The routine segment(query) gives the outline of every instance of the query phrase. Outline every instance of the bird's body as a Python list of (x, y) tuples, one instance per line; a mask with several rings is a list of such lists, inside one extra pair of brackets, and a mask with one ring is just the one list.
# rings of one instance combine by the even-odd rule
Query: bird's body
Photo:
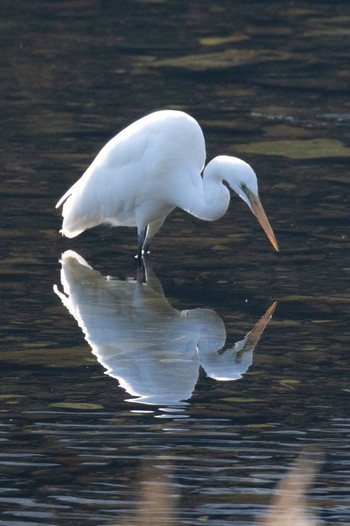
[(245, 162), (233, 157), (219, 156), (212, 160), (201, 175), (204, 166), (206, 154), (203, 133), (197, 121), (185, 113), (172, 110), (162, 110), (144, 117), (127, 127), (106, 144), (80, 179), (61, 198), (56, 207), (64, 203), (62, 233), (71, 239), (87, 229), (103, 224), (134, 227), (138, 228), (138, 256), (140, 257), (154, 235), (174, 208), (178, 207), (201, 219), (216, 220), (227, 211), (230, 199), (229, 191), (222, 181), (226, 181), (254, 211), (276, 250), (278, 246), (259, 200), (256, 177), (251, 167)]

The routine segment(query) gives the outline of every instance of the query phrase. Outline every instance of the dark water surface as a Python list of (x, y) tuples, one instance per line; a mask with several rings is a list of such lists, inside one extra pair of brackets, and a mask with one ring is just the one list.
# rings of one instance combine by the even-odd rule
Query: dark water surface
[[(349, 84), (350, 5), (344, 1), (325, 2), (145, 1), (4, 1), (2, 6), (1, 95), (1, 282), (2, 296), (0, 502), (0, 524), (8, 525), (127, 524), (145, 514), (144, 524), (173, 524), (244, 525), (258, 521), (268, 508), (275, 485), (302, 450), (311, 447), (318, 473), (309, 499), (321, 523), (350, 524), (350, 396), (349, 197), (350, 119)], [(234, 197), (227, 215), (215, 223), (200, 222), (180, 211), (173, 213), (155, 239), (152, 256), (147, 260), (147, 284), (138, 279), (133, 254), (137, 240), (134, 229), (96, 229), (70, 241), (59, 236), (60, 216), (54, 209), (55, 202), (82, 173), (105, 142), (119, 130), (145, 113), (167, 107), (186, 110), (201, 122), (207, 141), (208, 159), (221, 152), (240, 156), (253, 165), (259, 177), (261, 198), (281, 247), (276, 254), (245, 204)]]

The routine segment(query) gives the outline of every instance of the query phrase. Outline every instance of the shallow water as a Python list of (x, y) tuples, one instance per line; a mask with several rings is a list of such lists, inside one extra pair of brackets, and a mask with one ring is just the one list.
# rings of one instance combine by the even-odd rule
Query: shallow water
[[(4, 44), (1, 58), (2, 162), (0, 249), (2, 297), (0, 511), (1, 524), (126, 524), (136, 520), (165, 525), (173, 517), (174, 524), (243, 525), (259, 521), (270, 504), (275, 485), (304, 448), (311, 448), (318, 471), (309, 501), (323, 523), (349, 524), (349, 347), (350, 339), (348, 183), (350, 110), (347, 91), (349, 83), (348, 56), (350, 10), (347, 3), (276, 3), (188, 2), (182, 11), (175, 2), (4, 2), (1, 26)], [(171, 215), (154, 241), (153, 252), (146, 262), (147, 281), (138, 275), (134, 259), (136, 232), (128, 229), (96, 229), (70, 241), (59, 236), (60, 218), (53, 204), (81, 174), (103, 144), (120, 129), (142, 115), (163, 107), (183, 109), (199, 119), (205, 133), (209, 158), (222, 152), (240, 156), (252, 164), (258, 174), (261, 198), (282, 250), (276, 254), (245, 204), (233, 196), (230, 209), (220, 221), (207, 224), (178, 211)]]

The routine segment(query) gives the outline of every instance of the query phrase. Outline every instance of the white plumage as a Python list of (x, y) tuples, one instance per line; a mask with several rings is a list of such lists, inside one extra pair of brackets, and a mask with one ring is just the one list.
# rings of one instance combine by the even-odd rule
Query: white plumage
[(205, 161), (205, 143), (202, 131), (196, 120), (183, 112), (171, 110), (163, 110), (151, 114), (133, 123), (118, 134), (105, 145), (80, 179), (60, 199), (56, 207), (63, 205), (63, 217), (62, 234), (70, 238), (77, 236), (85, 230), (101, 224), (136, 227), (138, 231), (138, 256), (148, 249), (152, 238), (162, 225), (167, 215), (177, 206), (199, 218), (212, 221), (219, 218), (226, 212), (230, 199), (229, 190), (222, 183), (223, 179), (246, 202), (258, 219), (276, 250), (278, 250), (277, 242), (259, 200), (256, 176), (251, 167), (243, 161), (234, 157), (220, 156), (212, 160), (201, 175)]

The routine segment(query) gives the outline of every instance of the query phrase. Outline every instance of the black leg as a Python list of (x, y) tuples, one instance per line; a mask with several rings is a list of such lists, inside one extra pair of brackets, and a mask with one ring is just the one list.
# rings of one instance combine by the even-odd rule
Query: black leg
[(143, 254), (147, 254), (150, 253), (150, 240), (146, 240), (144, 243), (143, 248)]
[(143, 255), (149, 253), (150, 253), (150, 249), (151, 239), (152, 238), (148, 237), (150, 233), (150, 225), (147, 225), (147, 227), (145, 231), (145, 236), (143, 246)]
[(144, 240), (145, 242), (146, 229), (144, 229), (140, 231), (139, 230), (138, 237), (137, 254), (136, 257), (139, 261), (141, 261), (143, 254), (143, 250)]

